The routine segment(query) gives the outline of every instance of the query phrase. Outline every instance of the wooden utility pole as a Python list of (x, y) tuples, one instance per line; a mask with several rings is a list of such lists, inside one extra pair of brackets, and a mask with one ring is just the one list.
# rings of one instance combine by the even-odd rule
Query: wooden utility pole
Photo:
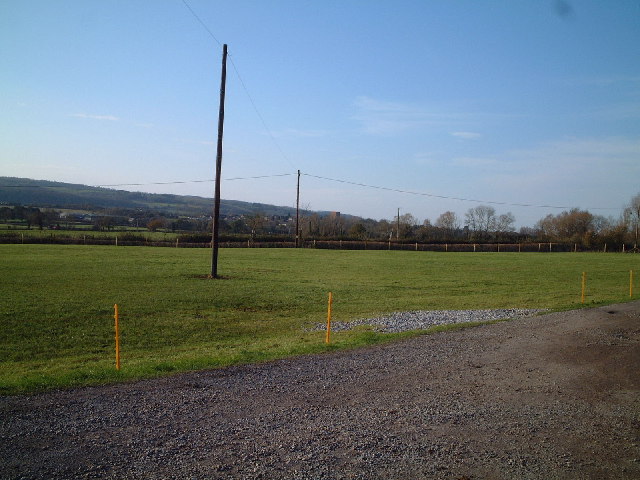
[(219, 223), (220, 201), (220, 188), (221, 176), (222, 154), (222, 147), (224, 120), (224, 106), (225, 96), (226, 74), (227, 48), (227, 44), (223, 44), (223, 49), (222, 66), (219, 109), (218, 132), (216, 164), (215, 189), (214, 202), (213, 228), (212, 235), (212, 247), (211, 278), (218, 278), (217, 268), (218, 258)]
[(301, 174), (299, 169), (297, 172), (297, 188), (296, 211), (296, 219), (295, 226), (296, 230), (295, 235), (295, 247), (298, 248), (299, 246), (299, 205), (300, 183), (300, 176)]

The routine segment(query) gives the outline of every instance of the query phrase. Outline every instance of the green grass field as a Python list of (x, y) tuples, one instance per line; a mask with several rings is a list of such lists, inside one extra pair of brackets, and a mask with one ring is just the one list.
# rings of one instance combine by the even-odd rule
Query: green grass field
[[(629, 270), (640, 276), (640, 256), (632, 254), (571, 253), (445, 253), (398, 251), (353, 251), (273, 249), (221, 249), (219, 271), (224, 279), (214, 280), (205, 278), (210, 269), (210, 251), (205, 249), (39, 245), (0, 245), (2, 280), (0, 287), (0, 393), (6, 394), (158, 376), (170, 372), (268, 360), (293, 355), (370, 344), (398, 337), (362, 329), (332, 334), (332, 345), (324, 345), (324, 332), (306, 332), (304, 328), (326, 321), (327, 294), (333, 291), (333, 319), (344, 321), (392, 311), (420, 309), (467, 309), (513, 307), (563, 309), (580, 307), (581, 272), (588, 272), (586, 306), (629, 300)], [(122, 370), (114, 369), (114, 303), (120, 306)], [(640, 298), (637, 279), (634, 298)]]
[(119, 227), (110, 231), (105, 231), (93, 230), (90, 225), (84, 225), (73, 230), (57, 230), (45, 229), (41, 230), (35, 226), (30, 229), (25, 228), (16, 228), (8, 229), (6, 225), (0, 224), (0, 235), (10, 235), (27, 240), (31, 238), (67, 238), (80, 239), (87, 238), (114, 239), (117, 237), (122, 239), (128, 236), (133, 236), (151, 241), (174, 241), (180, 234), (175, 232), (159, 231), (152, 232), (145, 228), (137, 228), (133, 227), (125, 229)]

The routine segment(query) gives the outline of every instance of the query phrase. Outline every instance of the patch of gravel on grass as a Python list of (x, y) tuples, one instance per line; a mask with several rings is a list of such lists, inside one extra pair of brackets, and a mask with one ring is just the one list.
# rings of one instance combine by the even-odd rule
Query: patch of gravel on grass
[[(481, 322), (528, 317), (547, 312), (547, 309), (524, 309), (513, 308), (509, 309), (454, 310), (425, 310), (401, 312), (395, 312), (388, 315), (372, 318), (359, 319), (347, 322), (331, 321), (331, 331), (346, 331), (364, 325), (373, 327), (375, 331), (391, 333), (403, 332), (403, 331), (428, 329), (435, 326), (475, 322)], [(326, 324), (317, 324), (312, 330), (317, 331), (326, 329)]]

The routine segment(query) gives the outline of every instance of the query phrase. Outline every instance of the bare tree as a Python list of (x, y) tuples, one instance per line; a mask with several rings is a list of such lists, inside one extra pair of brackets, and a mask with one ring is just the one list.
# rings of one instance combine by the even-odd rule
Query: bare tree
[(563, 241), (588, 242), (592, 237), (595, 229), (594, 222), (594, 216), (589, 212), (574, 208), (569, 211), (565, 211), (555, 216), (551, 214), (537, 222), (536, 226), (542, 237), (550, 240)]
[(447, 239), (452, 239), (456, 231), (460, 228), (460, 222), (455, 212), (450, 211), (446, 211), (438, 217), (435, 223), (435, 226), (443, 230)]
[(486, 205), (479, 205), (479, 206), (469, 209), (465, 215), (466, 224), (473, 233), (476, 236), (481, 239), (487, 239), (489, 232), (490, 232), (495, 230), (496, 220), (496, 213), (494, 208)]
[(625, 218), (628, 219), (631, 228), (635, 230), (634, 243), (634, 250), (638, 248), (639, 231), (640, 223), (640, 193), (631, 199), (629, 206), (625, 209), (624, 214)]
[(495, 231), (502, 233), (508, 232), (513, 230), (513, 226), (515, 222), (515, 217), (511, 212), (507, 212), (509, 213), (499, 215), (496, 222), (495, 227)]
[(399, 237), (404, 238), (408, 238), (413, 236), (415, 228), (418, 223), (418, 219), (410, 213), (406, 213), (399, 217), (399, 225), (400, 229), (399, 233)]

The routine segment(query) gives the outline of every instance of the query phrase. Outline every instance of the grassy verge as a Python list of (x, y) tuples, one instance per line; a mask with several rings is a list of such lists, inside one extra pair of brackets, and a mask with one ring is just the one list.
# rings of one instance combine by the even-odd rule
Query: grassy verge
[[(375, 343), (399, 337), (395, 334), (381, 334), (361, 329), (333, 334), (331, 346), (323, 345), (324, 333), (303, 331), (307, 327), (326, 319), (327, 292), (334, 292), (334, 319), (346, 321), (395, 311), (421, 309), (532, 308), (565, 309), (579, 307), (581, 271), (588, 272), (587, 306), (629, 300), (629, 270), (640, 271), (640, 255), (584, 253), (552, 254), (484, 253), (480, 254), (386, 251), (347, 251), (272, 249), (221, 249), (219, 270), (224, 279), (210, 280), (205, 278), (210, 268), (210, 251), (197, 249), (39, 245), (0, 245), (0, 264), (3, 273), (0, 288), (0, 392), (6, 394), (158, 376), (177, 371), (225, 366)], [(115, 372), (113, 357), (113, 303), (119, 303), (122, 338), (122, 370)]]

